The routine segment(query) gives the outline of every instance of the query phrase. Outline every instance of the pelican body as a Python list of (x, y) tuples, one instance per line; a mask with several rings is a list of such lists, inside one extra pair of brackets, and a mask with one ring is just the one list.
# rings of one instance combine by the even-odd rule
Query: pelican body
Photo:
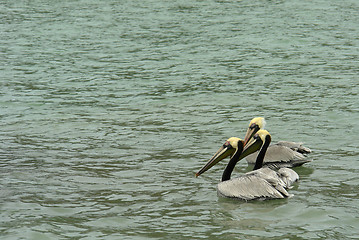
[(243, 175), (243, 176), (226, 181), (220, 182), (217, 186), (217, 191), (220, 196), (245, 200), (247, 201), (256, 199), (260, 200), (271, 199), (280, 199), (290, 197), (294, 195), (289, 194), (286, 189), (290, 188), (292, 183), (299, 179), (298, 174), (292, 170), (288, 168), (281, 168), (277, 172), (267, 167), (264, 167), (257, 170), (251, 171)]
[[(306, 158), (306, 154), (311, 152), (311, 150), (303, 145), (302, 143), (283, 141), (278, 142), (278, 143), (270, 145), (267, 150), (266, 154), (264, 158), (264, 165), (270, 165), (274, 166), (278, 168), (285, 167), (296, 167), (312, 161), (312, 160)], [(252, 119), (250, 123), (244, 139), (244, 144), (246, 144), (253, 135), (265, 126), (265, 119), (261, 117), (257, 117)], [(249, 164), (255, 164), (256, 159), (258, 153), (254, 153), (247, 156), (246, 159)]]
[[(286, 168), (282, 168), (276, 171), (268, 167), (263, 167), (263, 160), (271, 140), (270, 134), (265, 130), (258, 130), (251, 140), (244, 146), (244, 141), (238, 138), (230, 138), (225, 143), (207, 163), (204, 167), (198, 171), (196, 175), (197, 177), (209, 169), (227, 156), (231, 156), (230, 160), (222, 175), (222, 181), (217, 186), (217, 191), (219, 196), (244, 200), (267, 199), (278, 199), (292, 196), (287, 191), (291, 184), (299, 179), (298, 174), (293, 170)], [(230, 179), (231, 174), (237, 162), (243, 158), (259, 149), (259, 151), (253, 171), (251, 171), (239, 177), (232, 179)]]

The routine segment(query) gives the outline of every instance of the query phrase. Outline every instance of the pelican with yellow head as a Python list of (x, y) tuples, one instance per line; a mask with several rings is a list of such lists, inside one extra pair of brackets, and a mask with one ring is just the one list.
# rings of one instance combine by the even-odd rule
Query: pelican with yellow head
[[(267, 150), (264, 160), (264, 165), (270, 164), (275, 165), (279, 168), (284, 167), (295, 167), (303, 165), (305, 163), (311, 162), (311, 160), (306, 158), (306, 154), (311, 153), (311, 150), (303, 145), (303, 143), (299, 142), (280, 141), (275, 144), (270, 145)], [(248, 129), (244, 138), (244, 145), (246, 145), (251, 138), (261, 129), (265, 128), (266, 122), (263, 117), (255, 117), (250, 121)], [(258, 152), (254, 153), (246, 157), (248, 164), (255, 164)]]
[[(222, 175), (222, 180), (217, 186), (217, 191), (220, 196), (245, 200), (283, 198), (291, 196), (286, 190), (291, 184), (299, 178), (297, 174), (292, 169), (284, 168), (275, 171), (267, 167), (263, 167), (263, 160), (271, 140), (271, 136), (268, 131), (261, 129), (254, 134), (252, 138), (248, 140), (246, 145), (244, 147), (244, 141), (238, 138), (229, 138), (205, 165), (196, 174), (196, 178), (211, 168), (216, 164), (227, 157), (231, 157)], [(259, 150), (253, 171), (251, 171), (239, 177), (232, 179), (230, 178), (236, 164), (241, 159)]]

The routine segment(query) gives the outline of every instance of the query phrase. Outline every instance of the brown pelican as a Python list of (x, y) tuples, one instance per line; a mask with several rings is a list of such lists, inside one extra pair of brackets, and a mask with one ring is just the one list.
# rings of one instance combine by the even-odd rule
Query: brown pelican
[[(286, 141), (280, 141), (279, 143), (273, 144), (269, 146), (266, 154), (264, 160), (264, 164), (271, 164), (277, 166), (278, 168), (283, 167), (294, 167), (303, 165), (304, 163), (311, 162), (311, 160), (307, 159), (304, 154), (312, 152), (309, 148), (303, 146), (303, 143), (290, 142)], [(264, 128), (265, 124), (265, 119), (261, 117), (257, 117), (252, 119), (250, 123), (244, 139), (244, 145), (246, 145), (249, 140), (259, 130)], [(249, 164), (254, 164), (258, 153), (254, 153), (254, 154), (247, 156), (246, 159)]]
[[(271, 140), (270, 134), (265, 130), (259, 130), (248, 143), (243, 148), (243, 141), (238, 138), (232, 138), (228, 139), (212, 158), (208, 161), (206, 165), (196, 173), (197, 177), (209, 169), (224, 158), (231, 155), (230, 160), (222, 175), (222, 181), (217, 186), (217, 191), (220, 196), (245, 200), (264, 199), (278, 199), (292, 196), (287, 191), (291, 184), (299, 179), (298, 173), (288, 168), (282, 168), (277, 171), (275, 171), (268, 167), (263, 167), (262, 169), (264, 156)], [(253, 171), (251, 171), (237, 178), (230, 179), (231, 174), (237, 162), (246, 156), (258, 150), (260, 149)]]

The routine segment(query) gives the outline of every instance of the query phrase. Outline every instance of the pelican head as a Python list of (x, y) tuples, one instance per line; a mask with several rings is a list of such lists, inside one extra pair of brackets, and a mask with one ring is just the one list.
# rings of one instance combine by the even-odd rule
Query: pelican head
[(250, 121), (249, 126), (243, 141), (244, 142), (244, 146), (248, 143), (249, 139), (251, 139), (259, 130), (264, 128), (266, 123), (264, 118), (262, 117), (257, 117), (255, 118), (254, 118)]
[(240, 156), (241, 159), (257, 151), (262, 148), (262, 147), (266, 142), (269, 146), (269, 144), (271, 140), (271, 136), (270, 134), (267, 130), (261, 129), (255, 133), (251, 139), (247, 142), (246, 146), (244, 146), (243, 150)]
[[(265, 152), (270, 142), (271, 137), (268, 131), (261, 129), (259, 129), (248, 142), (246, 146), (243, 145), (243, 141), (241, 139), (234, 137), (228, 139), (223, 145), (201, 169), (196, 173), (196, 177), (197, 177), (208, 170), (216, 164), (225, 158), (230, 156), (231, 158), (226, 168), (222, 177), (222, 181), (228, 180), (232, 171), (234, 167), (238, 161), (255, 152), (260, 149), (264, 157)], [(255, 165), (256, 169), (261, 167), (263, 163), (263, 157), (260, 162), (257, 161)]]
[(225, 158), (229, 156), (231, 157), (236, 153), (239, 151), (242, 152), (243, 146), (243, 142), (240, 138), (232, 137), (226, 141), (223, 145), (212, 157), (206, 164), (206, 165), (199, 170), (196, 174), (196, 178), (197, 177), (206, 171)]

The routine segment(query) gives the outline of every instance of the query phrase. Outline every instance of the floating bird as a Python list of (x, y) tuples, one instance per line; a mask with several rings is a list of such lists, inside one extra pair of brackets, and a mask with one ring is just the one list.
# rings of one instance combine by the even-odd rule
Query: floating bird
[[(311, 162), (311, 160), (307, 159), (305, 154), (312, 152), (309, 148), (303, 146), (303, 143), (292, 142), (284, 141), (279, 142), (269, 146), (266, 154), (264, 160), (264, 165), (269, 164), (274, 165), (279, 168), (284, 167), (294, 167), (303, 165), (304, 163)], [(246, 145), (249, 140), (255, 133), (264, 128), (265, 124), (265, 119), (261, 117), (257, 117), (252, 119), (250, 123), (244, 139), (244, 145)], [(246, 157), (246, 159), (249, 164), (255, 164), (256, 158), (258, 153), (254, 153)]]
[[(222, 181), (217, 186), (217, 191), (219, 196), (239, 199), (243, 200), (268, 199), (279, 199), (292, 196), (287, 191), (291, 184), (299, 179), (298, 173), (288, 168), (280, 168), (277, 172), (268, 167), (263, 167), (263, 160), (269, 145), (271, 141), (271, 137), (268, 131), (264, 130), (259, 130), (248, 143), (245, 147), (242, 140), (234, 137), (227, 140), (224, 144), (207, 163), (207, 164), (196, 173), (197, 177), (209, 169), (217, 163), (228, 156), (231, 156), (230, 160), (222, 175)], [(230, 179), (231, 174), (237, 162), (243, 158), (258, 150), (260, 150), (253, 170), (237, 178)]]

